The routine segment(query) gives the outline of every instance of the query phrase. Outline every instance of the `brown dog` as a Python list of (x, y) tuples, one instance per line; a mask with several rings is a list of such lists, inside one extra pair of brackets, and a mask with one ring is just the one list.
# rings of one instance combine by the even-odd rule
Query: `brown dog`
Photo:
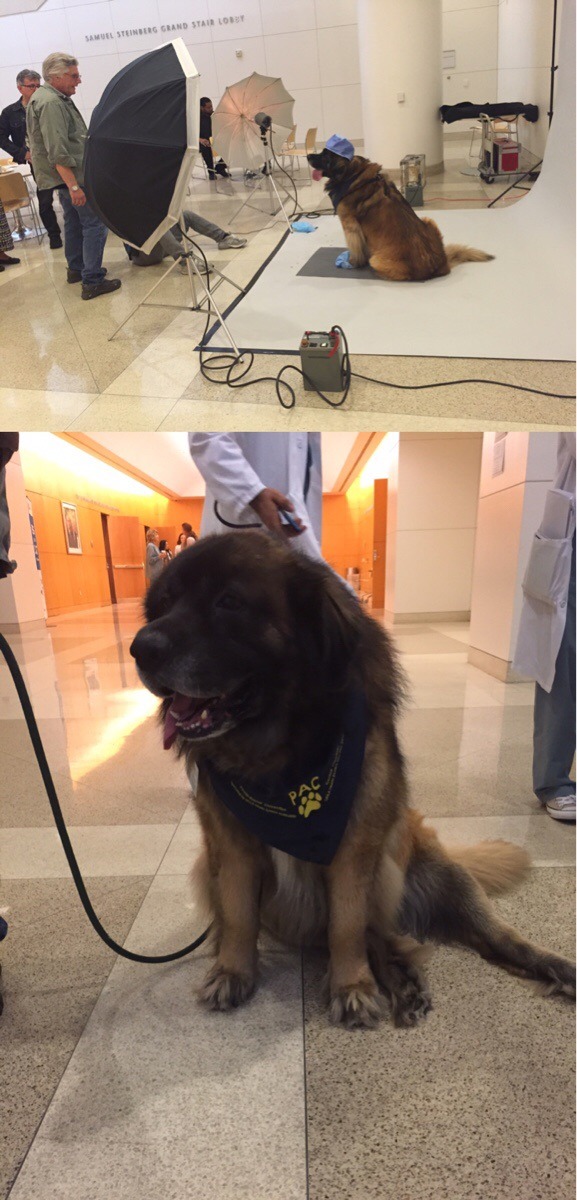
[(329, 943), (330, 1018), (351, 1027), (373, 1025), (381, 1014), (384, 995), (398, 1024), (413, 1024), (431, 1007), (417, 964), (424, 940), (459, 944), (513, 973), (540, 982), (547, 992), (575, 995), (575, 969), (564, 958), (533, 946), (497, 919), (485, 894), (505, 891), (527, 874), (528, 858), (522, 849), (499, 841), (448, 853), (408, 804), (404, 764), (395, 729), (403, 684), (388, 635), (326, 566), (308, 559), (258, 531), (205, 538), (176, 558), (152, 585), (146, 599), (147, 622), (130, 647), (144, 684), (163, 699), (166, 747), (174, 743), (190, 769), (198, 764), (199, 784), (195, 800), (207, 848), (195, 873), (215, 923), (217, 955), (201, 992), (209, 1007), (224, 1010), (246, 1001), (256, 985), (258, 932), (262, 924), (287, 943)]
[(493, 255), (461, 245), (444, 246), (442, 236), (435, 222), (427, 218), (421, 219), (379, 165), (357, 154), (350, 160), (325, 149), (321, 153), (308, 155), (308, 160), (314, 170), (327, 178), (326, 189), (342, 224), (350, 254), (350, 263), (355, 267), (370, 266), (382, 278), (393, 281), (422, 281), (448, 274), (455, 265), (470, 261), (478, 262), (493, 260)]

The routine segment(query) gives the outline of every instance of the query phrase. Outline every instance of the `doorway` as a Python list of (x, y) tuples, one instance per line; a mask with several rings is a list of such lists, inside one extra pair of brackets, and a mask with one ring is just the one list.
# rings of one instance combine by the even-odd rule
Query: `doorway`
[(125, 599), (141, 598), (145, 592), (144, 564), (145, 544), (142, 534), (142, 527), (138, 517), (109, 515), (102, 513), (102, 523), (107, 567), (111, 596), (111, 602), (115, 604)]

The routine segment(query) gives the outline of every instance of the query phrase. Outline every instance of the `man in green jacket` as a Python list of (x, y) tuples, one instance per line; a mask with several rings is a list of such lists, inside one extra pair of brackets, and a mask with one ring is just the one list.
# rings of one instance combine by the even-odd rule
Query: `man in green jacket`
[(58, 187), (65, 225), (65, 253), (68, 265), (67, 279), (70, 284), (82, 282), (82, 300), (89, 300), (120, 288), (121, 280), (105, 279), (106, 271), (101, 264), (108, 230), (90, 207), (83, 189), (83, 161), (87, 127), (72, 98), (81, 79), (77, 60), (69, 55), (57, 52), (48, 56), (41, 67), (45, 84), (36, 90), (27, 107), (27, 134), (35, 177), (39, 189)]

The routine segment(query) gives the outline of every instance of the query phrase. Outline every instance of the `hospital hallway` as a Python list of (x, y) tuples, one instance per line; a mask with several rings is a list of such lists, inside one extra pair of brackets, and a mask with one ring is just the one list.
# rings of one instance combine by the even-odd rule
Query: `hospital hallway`
[[(488, 1200), (562, 1200), (574, 1195), (572, 1055), (573, 1011), (563, 1000), (546, 998), (462, 949), (435, 948), (427, 968), (434, 1009), (416, 1029), (395, 1029), (387, 1017), (373, 1033), (352, 1033), (330, 1026), (321, 996), (326, 960), (321, 952), (294, 952), (263, 938), (260, 986), (248, 1005), (227, 1015), (205, 1012), (194, 996), (209, 961), (203, 950), (169, 965), (144, 965), (119, 959), (97, 938), (81, 908), (58, 837), (11, 679), (4, 661), (0, 665), (0, 728), (4, 752), (0, 780), (0, 911), (10, 928), (1, 950), (4, 1004), (0, 1074), (3, 1114), (0, 1130), (0, 1198), (46, 1200), (75, 1195), (81, 1200), (182, 1200), (186, 1197), (220, 1200), (444, 1200), (458, 1196)], [(163, 954), (189, 943), (204, 927), (191, 899), (188, 874), (201, 839), (183, 767), (162, 745), (154, 698), (140, 686), (128, 647), (141, 621), (141, 602), (134, 600), (47, 618), (47, 625), (9, 636), (27, 682), (72, 841), (96, 911), (111, 936), (142, 954)], [(467, 623), (399, 623), (392, 630), (410, 686), (400, 729), (414, 804), (448, 843), (504, 837), (527, 847), (536, 865), (528, 883), (495, 904), (502, 917), (532, 941), (572, 955), (575, 825), (550, 820), (533, 796), (531, 784), (533, 684), (502, 682), (469, 663)]]

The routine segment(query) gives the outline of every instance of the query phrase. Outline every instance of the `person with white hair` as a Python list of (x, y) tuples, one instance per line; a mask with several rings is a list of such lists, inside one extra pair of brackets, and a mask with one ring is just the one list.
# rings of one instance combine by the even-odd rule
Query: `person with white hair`
[(44, 84), (36, 89), (27, 106), (27, 134), (35, 178), (39, 189), (57, 188), (64, 215), (65, 253), (68, 265), (67, 280), (69, 284), (82, 283), (82, 300), (89, 300), (117, 290), (122, 285), (119, 279), (106, 279), (106, 269), (101, 265), (108, 230), (89, 205), (83, 187), (83, 164), (87, 127), (72, 98), (81, 79), (77, 58), (56, 51), (47, 57), (42, 66)]

